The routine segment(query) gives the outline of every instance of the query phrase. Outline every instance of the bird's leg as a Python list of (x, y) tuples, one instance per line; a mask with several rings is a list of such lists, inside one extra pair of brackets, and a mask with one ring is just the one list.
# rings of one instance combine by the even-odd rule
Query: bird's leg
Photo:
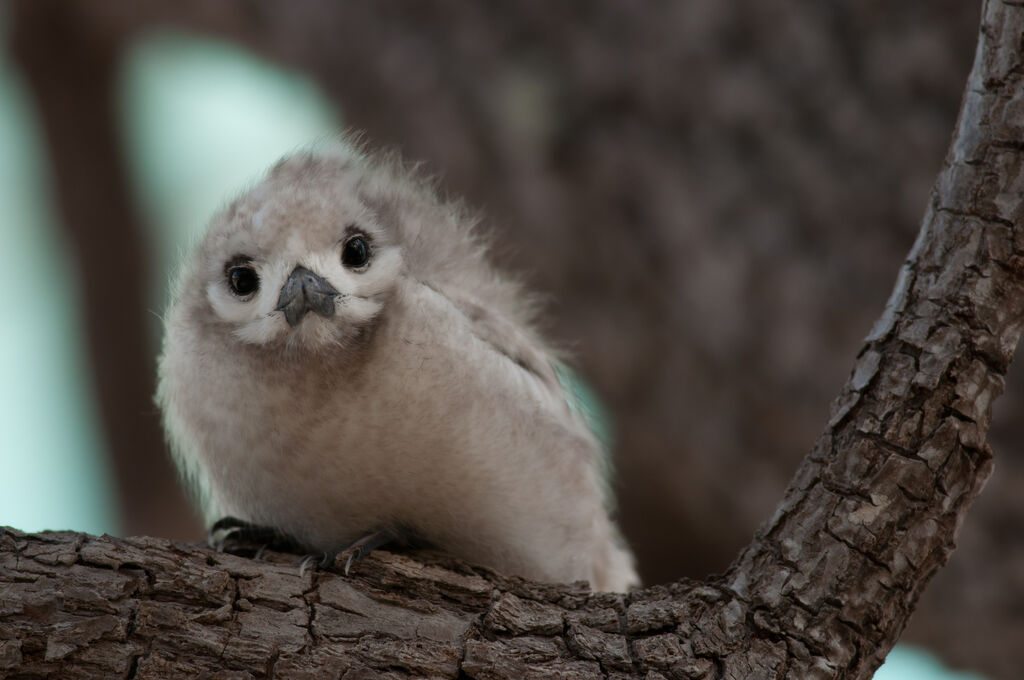
[(231, 552), (245, 552), (249, 550), (255, 551), (254, 558), (258, 559), (267, 547), (283, 552), (296, 552), (299, 548), (299, 544), (294, 538), (275, 528), (256, 524), (230, 516), (221, 519), (214, 523), (208, 534), (208, 544), (219, 552), (224, 551), (227, 544), (231, 542)]

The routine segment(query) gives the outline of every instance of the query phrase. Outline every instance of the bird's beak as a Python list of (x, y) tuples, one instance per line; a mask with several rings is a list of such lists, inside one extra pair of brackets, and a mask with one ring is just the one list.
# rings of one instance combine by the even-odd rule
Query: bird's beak
[(337, 290), (321, 277), (302, 266), (298, 266), (291, 273), (281, 290), (276, 311), (283, 311), (289, 325), (295, 327), (310, 309), (325, 318), (333, 316), (335, 309), (334, 300), (339, 294)]

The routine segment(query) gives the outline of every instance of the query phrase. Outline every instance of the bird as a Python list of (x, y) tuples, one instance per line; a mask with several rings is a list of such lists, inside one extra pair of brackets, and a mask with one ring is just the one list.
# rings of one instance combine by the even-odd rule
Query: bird
[(493, 236), (464, 202), (441, 195), (437, 180), (392, 152), (374, 151), (363, 142), (344, 137), (289, 154), (268, 169), (260, 180), (213, 216), (205, 233), (183, 259), (166, 313), (156, 395), (172, 457), (208, 527), (284, 536), (311, 553), (335, 555), (356, 549), (359, 555), (392, 541), (431, 546), (476, 565), (548, 583), (586, 581), (597, 591), (625, 592), (640, 585), (634, 557), (616, 523), (607, 454), (574, 397), (564, 358), (539, 332), (539, 300), (515, 277), (496, 268), (491, 257)]

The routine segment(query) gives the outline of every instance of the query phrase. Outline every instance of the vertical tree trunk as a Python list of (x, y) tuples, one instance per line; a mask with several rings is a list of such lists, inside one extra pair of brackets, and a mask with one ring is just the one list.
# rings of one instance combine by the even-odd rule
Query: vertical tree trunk
[(117, 82), (122, 46), (117, 36), (89, 30), (89, 17), (73, 4), (45, 0), (15, 3), (13, 51), (33, 93), (50, 153), (61, 223), (72, 245), (81, 285), (82, 317), (85, 324), (92, 370), (106, 440), (116, 476), (125, 532), (184, 537), (195, 535), (197, 526), (180, 490), (165, 451), (157, 410), (153, 404), (155, 363), (148, 331), (151, 323), (148, 289), (150, 258), (133, 204), (118, 132)]

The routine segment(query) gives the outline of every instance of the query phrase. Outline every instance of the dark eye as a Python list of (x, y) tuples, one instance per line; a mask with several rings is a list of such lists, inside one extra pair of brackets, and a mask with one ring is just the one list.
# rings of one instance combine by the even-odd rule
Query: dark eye
[(254, 268), (250, 266), (231, 266), (227, 273), (228, 282), (231, 289), (236, 295), (245, 296), (252, 294), (259, 289), (259, 277)]
[(370, 248), (364, 236), (357, 235), (348, 239), (344, 244), (341, 258), (343, 263), (346, 267), (355, 268), (362, 267), (368, 262), (370, 254)]

